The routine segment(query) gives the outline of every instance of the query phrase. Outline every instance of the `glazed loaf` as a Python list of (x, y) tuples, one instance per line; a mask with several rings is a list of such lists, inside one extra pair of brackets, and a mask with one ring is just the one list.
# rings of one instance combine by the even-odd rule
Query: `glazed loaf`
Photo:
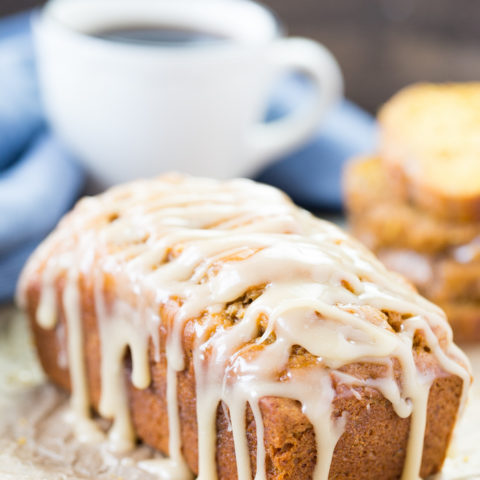
[(136, 437), (171, 457), (147, 464), (144, 468), (157, 469), (161, 478), (239, 479), (410, 479), (428, 476), (441, 468), (452, 430), (470, 381), (468, 362), (454, 344), (444, 313), (418, 295), (401, 277), (389, 272), (359, 244), (332, 225), (301, 211), (277, 190), (245, 180), (222, 182), (173, 175), (117, 187), (102, 195), (82, 200), (40, 247), (25, 268), (19, 286), (19, 301), (29, 314), (40, 360), (51, 381), (72, 392), (72, 410), (76, 416), (77, 434), (91, 440), (100, 435), (89, 418), (90, 406), (113, 423), (108, 434), (111, 447), (122, 451), (132, 447)]

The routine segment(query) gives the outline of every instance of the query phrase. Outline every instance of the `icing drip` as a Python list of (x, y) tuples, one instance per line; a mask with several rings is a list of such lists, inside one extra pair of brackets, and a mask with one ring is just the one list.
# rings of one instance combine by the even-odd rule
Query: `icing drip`
[(99, 410), (102, 415), (107, 418), (112, 418), (114, 422), (109, 432), (109, 439), (113, 450), (120, 452), (128, 451), (134, 446), (135, 436), (129, 413), (128, 396), (124, 376), (124, 367), (123, 360), (128, 349), (132, 358), (132, 383), (137, 388), (146, 388), (150, 383), (150, 372), (148, 360), (148, 338), (145, 331), (133, 323), (130, 309), (124, 307), (123, 302), (117, 302), (113, 311), (109, 313), (101, 300), (101, 295), (96, 294), (96, 300), (97, 314), (101, 320), (99, 324), (100, 336), (102, 346), (101, 367), (102, 389)]
[(85, 361), (83, 353), (83, 334), (81, 318), (79, 291), (77, 283), (77, 279), (73, 271), (69, 276), (63, 292), (63, 305), (65, 316), (67, 323), (67, 347), (71, 386), (72, 390), (71, 403), (73, 418), (72, 417), (74, 427), (78, 436), (81, 441), (91, 441), (101, 439), (100, 433), (89, 419), (89, 411), (90, 409), (86, 373)]
[[(372, 387), (389, 400), (398, 416), (410, 419), (410, 432), (402, 480), (418, 478), (421, 464), (428, 397), (434, 374), (418, 370), (412, 350), (418, 331), (443, 369), (469, 383), (468, 363), (452, 342), (452, 335), (442, 311), (416, 294), (402, 278), (388, 271), (365, 249), (334, 226), (298, 209), (280, 191), (245, 180), (221, 182), (172, 175), (117, 187), (100, 196), (82, 200), (29, 261), (19, 285), (19, 299), (24, 303), (30, 279), (42, 272), (42, 291), (36, 319), (43, 328), (54, 328), (58, 319), (56, 285), (59, 278), (68, 277), (63, 292), (63, 307), (68, 333), (68, 363), (72, 384), (72, 405), (78, 424), (89, 424), (89, 407), (86, 380), (79, 283), (81, 277), (93, 279), (93, 292), (101, 346), (101, 414), (114, 420), (108, 436), (114, 450), (125, 450), (135, 443), (124, 376), (124, 359), (128, 351), (132, 360), (132, 383), (139, 390), (150, 384), (149, 343), (156, 362), (161, 358), (160, 327), (166, 331), (166, 340), (169, 459), (144, 462), (143, 466), (163, 479), (185, 480), (192, 477), (182, 453), (177, 375), (185, 369), (184, 331), (188, 323), (194, 329), (193, 364), (195, 372), (200, 480), (216, 479), (216, 407), (223, 404), (231, 426), (239, 480), (251, 480), (252, 472), (246, 427), (248, 405), (255, 421), (256, 449), (255, 480), (266, 480), (266, 457), (261, 402), (264, 397), (281, 397), (299, 401), (314, 430), (317, 450), (314, 480), (327, 480), (335, 446), (349, 418), (333, 415), (336, 388), (333, 379), (351, 387)], [(385, 373), (377, 378), (361, 378), (342, 372), (342, 367), (357, 363), (378, 364)], [(297, 369), (289, 364), (295, 347), (308, 352), (314, 364)], [(402, 324), (394, 330), (383, 312), (398, 312)], [(400, 367), (401, 381), (396, 377), (394, 362)]]
[(169, 436), (169, 452), (170, 458), (168, 461), (169, 467), (175, 471), (175, 478), (190, 478), (191, 476), (190, 471), (182, 454), (182, 448), (180, 434), (180, 424), (177, 389), (177, 372), (168, 360), (168, 353), (167, 356), (167, 400), (168, 414)]

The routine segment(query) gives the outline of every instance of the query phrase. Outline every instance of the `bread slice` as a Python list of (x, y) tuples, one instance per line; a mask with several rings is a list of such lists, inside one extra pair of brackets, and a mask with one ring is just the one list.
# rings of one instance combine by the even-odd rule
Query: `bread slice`
[(380, 155), (393, 179), (408, 200), (438, 217), (461, 221), (480, 220), (480, 83), (452, 84), (418, 84), (405, 88), (398, 93), (381, 108), (378, 117), (381, 129), (380, 142)]
[(171, 457), (155, 465), (164, 476), (169, 472), (182, 479), (192, 478), (193, 473), (209, 480), (251, 479), (255, 472), (268, 480), (323, 480), (341, 478), (397, 480), (431, 475), (441, 468), (452, 430), (471, 380), (467, 360), (453, 343), (451, 332), (443, 312), (420, 296), (403, 278), (387, 270), (364, 247), (334, 226), (299, 209), (280, 191), (245, 180), (223, 182), (172, 175), (117, 187), (97, 197), (82, 200), (31, 257), (19, 283), (19, 300), (30, 317), (40, 360), (51, 380), (72, 392), (72, 408), (80, 435), (91, 434), (90, 406), (113, 422), (108, 435), (112, 447), (125, 449), (138, 437)]
[(354, 235), (374, 251), (387, 247), (402, 248), (428, 254), (440, 253), (447, 249), (460, 246), (470, 242), (480, 235), (480, 222), (464, 222), (460, 223), (446, 219), (436, 218), (402, 199), (389, 177), (381, 160), (378, 156), (370, 156), (354, 159), (345, 166), (343, 177), (344, 198), (351, 229)]

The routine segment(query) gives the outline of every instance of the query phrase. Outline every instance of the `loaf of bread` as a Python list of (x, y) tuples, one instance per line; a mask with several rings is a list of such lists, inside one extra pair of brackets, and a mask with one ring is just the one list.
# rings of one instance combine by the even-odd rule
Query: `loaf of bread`
[(467, 360), (452, 341), (452, 334), (443, 312), (418, 294), (403, 278), (386, 270), (367, 250), (336, 227), (297, 208), (278, 190), (243, 179), (223, 182), (172, 175), (117, 187), (99, 196), (83, 199), (39, 248), (26, 265), (18, 287), (19, 304), (28, 312), (41, 364), (52, 381), (72, 392), (71, 406), (77, 434), (88, 442), (102, 438), (90, 416), (90, 408), (113, 421), (108, 433), (110, 448), (126, 451), (138, 439), (169, 455), (169, 459), (146, 462), (142, 467), (158, 471), (159, 478), (187, 479), (196, 473), (201, 480), (265, 479), (274, 480), (379, 479), (386, 480), (423, 478), (440, 470), (453, 429), (471, 380)]
[(384, 161), (391, 177), (396, 182), (397, 190), (402, 192), (406, 199), (435, 216), (460, 221), (480, 220), (480, 107), (480, 83), (464, 83), (460, 84), (418, 84), (403, 89), (387, 102), (380, 111), (378, 117), (381, 129), (380, 142), (380, 155)]

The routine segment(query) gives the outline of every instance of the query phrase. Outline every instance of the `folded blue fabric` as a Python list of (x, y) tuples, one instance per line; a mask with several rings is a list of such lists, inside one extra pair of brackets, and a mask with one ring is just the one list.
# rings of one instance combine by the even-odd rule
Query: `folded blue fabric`
[(8, 18), (0, 22), (0, 302), (10, 299), (13, 295), (18, 275), (28, 256), (39, 242), (46, 236), (72, 204), (79, 194), (84, 182), (84, 172), (46, 129), (39, 98), (34, 66), (32, 41), (29, 29), (29, 13)]
[[(82, 190), (84, 182), (84, 172), (46, 127), (37, 89), (28, 13), (0, 21), (0, 303), (12, 297), (19, 272), (29, 254), (54, 226), (65, 211), (69, 209)], [(348, 101), (344, 101), (327, 116), (310, 142), (294, 153), (272, 163), (257, 175), (257, 179), (280, 187), (292, 196), (296, 202), (314, 210), (341, 210), (340, 169), (347, 158), (373, 150), (376, 127), (372, 117)], [(278, 118), (309, 99), (309, 84), (299, 78), (289, 78), (274, 91), (268, 120)]]
[(4, 20), (0, 24), (0, 172), (18, 158), (28, 143), (43, 126), (43, 120), (33, 62), (33, 48), (31, 36), (29, 30), (28, 16), (23, 13), (22, 15)]
[(38, 136), (24, 155), (0, 176), (0, 211), (7, 213), (0, 216), (0, 258), (19, 247), (43, 237), (47, 235), (74, 200), (79, 192), (83, 177), (83, 172), (59, 143), (56, 139), (46, 132)]

